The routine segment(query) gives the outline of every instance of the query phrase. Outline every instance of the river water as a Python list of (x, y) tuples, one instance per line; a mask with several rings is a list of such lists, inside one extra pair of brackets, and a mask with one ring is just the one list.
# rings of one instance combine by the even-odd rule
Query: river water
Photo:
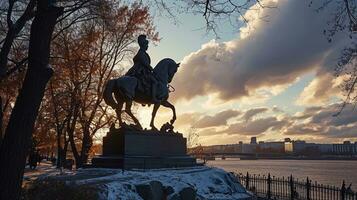
[(306, 180), (308, 176), (310, 179), (319, 183), (330, 185), (341, 186), (343, 180), (345, 180), (347, 186), (352, 182), (352, 189), (357, 190), (357, 161), (323, 160), (250, 160), (228, 159), (225, 160), (220, 160), (208, 161), (207, 165), (222, 168), (227, 171), (231, 172), (256, 174), (265, 175), (269, 173), (273, 176), (281, 177), (284, 176), (286, 177), (292, 175), (297, 178)]

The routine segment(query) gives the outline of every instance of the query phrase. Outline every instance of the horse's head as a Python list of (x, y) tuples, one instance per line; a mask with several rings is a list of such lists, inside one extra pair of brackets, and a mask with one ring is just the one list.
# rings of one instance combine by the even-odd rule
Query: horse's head
[(158, 78), (163, 82), (165, 82), (170, 83), (172, 80), (177, 70), (180, 65), (180, 63), (177, 63), (173, 60), (169, 58), (164, 58), (166, 59), (161, 60), (154, 69), (154, 71)]
[(168, 83), (171, 83), (172, 80), (180, 65), (180, 63), (176, 63), (174, 62), (173, 64), (169, 66), (168, 73)]

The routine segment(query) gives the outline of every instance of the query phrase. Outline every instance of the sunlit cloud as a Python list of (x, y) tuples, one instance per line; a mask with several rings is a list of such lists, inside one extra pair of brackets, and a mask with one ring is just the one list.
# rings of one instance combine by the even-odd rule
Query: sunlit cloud
[[(282, 0), (277, 3), (278, 9), (261, 9), (256, 17), (253, 10), (247, 12), (246, 16), (250, 18), (250, 23), (254, 28), (249, 34), (227, 42), (218, 42), (214, 40), (206, 44), (202, 45), (201, 49), (186, 56), (174, 82), (177, 89), (176, 99), (191, 99), (197, 96), (214, 95), (218, 100), (229, 101), (233, 99), (241, 100), (245, 97), (255, 99), (267, 99), (284, 91), (302, 75), (315, 71), (320, 79), (326, 79), (332, 73), (341, 48), (352, 42), (346, 37), (336, 37), (332, 43), (328, 43), (322, 32), (326, 26), (326, 18), (329, 13), (328, 9), (318, 13), (309, 8), (306, 1), (290, 1)], [(337, 93), (319, 89), (318, 79), (311, 85), (307, 87), (301, 98), (306, 103), (313, 101), (311, 97), (303, 98), (306, 93), (319, 94), (323, 100)], [(261, 16), (267, 16), (267, 21), (261, 20)], [(263, 1), (268, 4), (276, 1)], [(329, 85), (334, 86), (334, 82)]]

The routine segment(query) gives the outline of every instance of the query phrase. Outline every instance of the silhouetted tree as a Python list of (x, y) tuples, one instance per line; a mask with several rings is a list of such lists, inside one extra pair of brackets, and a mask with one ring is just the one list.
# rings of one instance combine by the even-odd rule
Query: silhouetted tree
[(32, 132), (38, 112), (44, 93), (46, 85), (54, 71), (49, 67), (50, 43), (54, 27), (57, 19), (63, 12), (62, 8), (51, 6), (48, 1), (38, 1), (36, 14), (31, 26), (28, 56), (28, 66), (21, 90), (18, 96), (11, 114), (10, 119), (5, 131), (5, 135), (0, 148), (0, 186), (1, 184), (0, 195), (0, 199), (19, 199), (19, 197), (26, 158), (27, 150), (31, 144), (31, 140)]
[[(102, 96), (104, 85), (110, 78), (117, 77), (121, 72), (120, 63), (132, 53), (132, 44), (136, 39), (139, 34), (145, 32), (152, 40), (157, 41), (158, 36), (154, 29), (149, 12), (148, 7), (135, 3), (130, 6), (121, 5), (118, 1), (110, 1), (112, 2), (102, 3), (100, 9), (97, 10), (97, 17), (86, 21), (85, 23), (77, 23), (59, 34), (53, 42), (53, 54), (56, 55), (53, 59), (53, 65), (57, 73), (51, 83), (53, 95), (54, 97), (52, 101), (58, 116), (60, 124), (66, 122), (64, 128), (67, 135), (70, 147), (76, 161), (76, 166), (80, 167), (87, 162), (88, 156), (93, 143), (93, 139), (98, 131), (102, 128), (109, 125), (115, 120), (112, 115), (108, 112), (108, 107), (104, 102)], [(56, 126), (64, 127), (58, 123)], [(65, 26), (64, 23), (59, 26)]]

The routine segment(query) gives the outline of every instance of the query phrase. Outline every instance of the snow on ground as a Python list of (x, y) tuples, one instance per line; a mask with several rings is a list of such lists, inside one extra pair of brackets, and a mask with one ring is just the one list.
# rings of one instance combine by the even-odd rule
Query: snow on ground
[(44, 161), (37, 165), (36, 169), (30, 169), (28, 165), (25, 167), (25, 171), (24, 176), (23, 178), (25, 183), (29, 181), (32, 181), (40, 177), (45, 176), (51, 176), (69, 174), (74, 174), (74, 172), (69, 170), (61, 170), (56, 168), (56, 166), (53, 166), (51, 162), (47, 161)]
[(59, 179), (65, 180), (67, 184), (75, 186), (78, 185), (84, 185), (97, 186), (100, 188), (103, 199), (121, 199), (126, 200), (133, 199), (137, 200), (142, 199), (135, 190), (135, 185), (146, 184), (152, 181), (158, 181), (162, 183), (164, 187), (171, 186), (176, 194), (184, 188), (190, 187), (195, 189), (198, 197), (201, 199), (220, 200), (229, 199), (243, 199), (251, 197), (246, 191), (234, 178), (230, 173), (218, 168), (203, 166), (199, 167), (185, 168), (155, 169), (157, 170), (136, 170), (124, 171), (120, 169), (89, 168), (85, 169), (80, 169), (76, 171), (66, 171), (61, 173), (58, 169), (49, 165), (40, 165), (37, 171), (29, 172), (25, 173), (25, 179), (29, 180), (40, 177), (50, 176)]
[[(108, 175), (88, 179), (76, 180), (74, 184), (94, 184), (100, 182), (105, 182), (105, 184), (108, 188), (108, 198), (111, 199), (117, 195), (121, 197), (121, 199), (138, 199), (131, 196), (136, 195), (135, 190), (129, 190), (125, 187), (135, 188), (135, 185), (151, 182), (149, 181), (160, 181), (165, 187), (170, 186), (177, 192), (187, 187), (195, 188), (198, 196), (204, 199), (240, 199), (249, 197), (245, 189), (238, 183), (234, 179), (230, 174), (221, 169), (209, 167), (194, 167), (196, 168), (165, 169), (142, 171), (127, 171), (108, 169), (83, 169), (78, 171), (79, 174), (90, 174), (97, 173), (102, 174), (107, 171)], [(128, 198), (124, 198), (123, 194), (128, 195)]]

